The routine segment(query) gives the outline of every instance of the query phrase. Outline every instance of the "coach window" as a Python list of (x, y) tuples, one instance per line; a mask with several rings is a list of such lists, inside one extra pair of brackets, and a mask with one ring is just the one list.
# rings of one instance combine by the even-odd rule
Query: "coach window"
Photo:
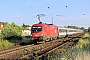
[(74, 32), (71, 30), (69, 30), (69, 32)]
[(59, 29), (59, 32), (65, 32), (67, 31), (63, 29)]

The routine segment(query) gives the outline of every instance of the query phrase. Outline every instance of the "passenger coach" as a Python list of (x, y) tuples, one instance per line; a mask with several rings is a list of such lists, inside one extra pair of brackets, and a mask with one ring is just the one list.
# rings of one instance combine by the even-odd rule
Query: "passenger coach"
[(58, 34), (59, 32), (58, 38), (67, 37), (76, 37), (77, 34), (83, 33), (83, 30), (75, 29), (63, 27), (58, 27)]

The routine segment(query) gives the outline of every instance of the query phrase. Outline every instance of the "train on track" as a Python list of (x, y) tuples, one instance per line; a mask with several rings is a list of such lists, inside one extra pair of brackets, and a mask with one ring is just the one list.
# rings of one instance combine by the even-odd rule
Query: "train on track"
[[(56, 26), (52, 24), (48, 24), (40, 22), (36, 24), (34, 24), (32, 25), (31, 30), (31, 40), (35, 41), (33, 42), (38, 42), (42, 41), (51, 40), (58, 39), (64, 37), (76, 37), (76, 34), (79, 34), (84, 33), (83, 30), (75, 29), (64, 27), (60, 26)], [(77, 37), (78, 37), (78, 36), (77, 35)]]

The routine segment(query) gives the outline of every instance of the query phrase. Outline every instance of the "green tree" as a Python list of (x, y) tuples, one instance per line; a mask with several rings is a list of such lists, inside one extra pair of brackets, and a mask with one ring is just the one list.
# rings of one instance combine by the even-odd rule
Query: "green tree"
[(16, 25), (16, 23), (15, 25), (13, 21), (10, 25), (8, 22), (5, 22), (4, 24), (4, 28), (2, 30), (1, 34), (3, 37), (4, 38), (8, 38), (14, 36), (21, 36), (22, 32), (22, 28), (21, 27)]
[(27, 25), (23, 23), (22, 28), (24, 30), (28, 28), (26, 27), (32, 27), (29, 25)]
[(68, 28), (80, 29), (78, 28), (80, 27), (74, 26), (68, 26)]
[(88, 32), (90, 36), (90, 27), (88, 27)]
[(84, 27), (79, 28), (82, 30), (84, 30)]
[(25, 24), (23, 23), (22, 28), (24, 31), (25, 28)]

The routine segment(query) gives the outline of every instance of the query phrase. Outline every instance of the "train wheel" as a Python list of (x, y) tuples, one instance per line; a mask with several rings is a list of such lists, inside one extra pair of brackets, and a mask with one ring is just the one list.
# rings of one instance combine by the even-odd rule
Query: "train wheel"
[(37, 41), (35, 40), (32, 41), (34, 42), (32, 43), (37, 44)]

